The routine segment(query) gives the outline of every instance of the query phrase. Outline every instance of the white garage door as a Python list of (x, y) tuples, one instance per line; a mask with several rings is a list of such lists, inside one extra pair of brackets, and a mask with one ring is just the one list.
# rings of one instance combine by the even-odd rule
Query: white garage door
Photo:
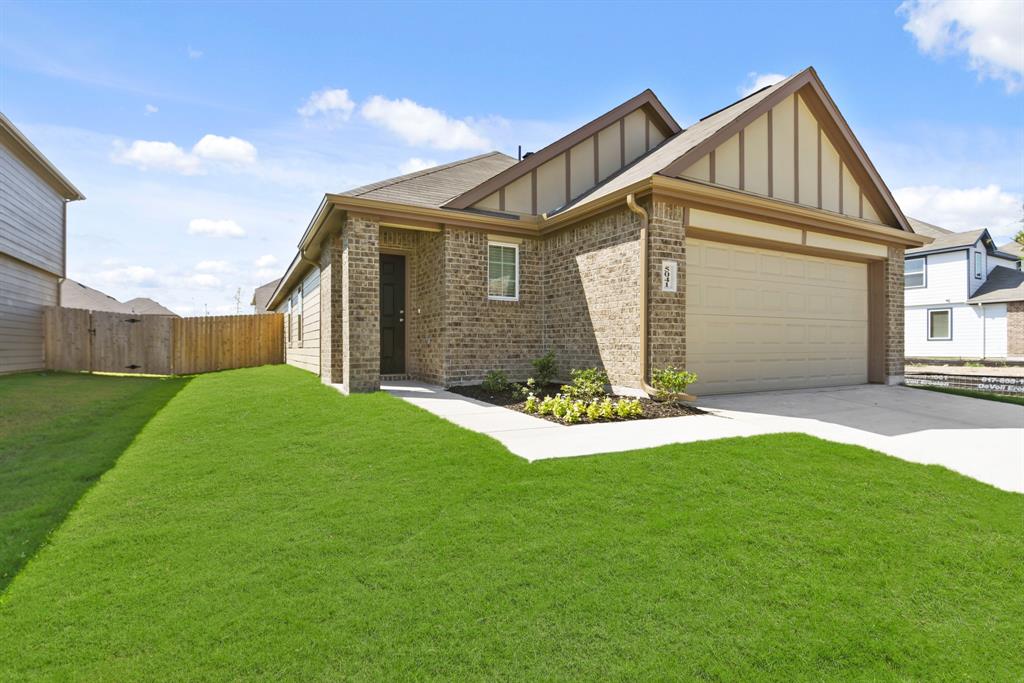
[(866, 383), (868, 347), (867, 268), (864, 264), (698, 240), (687, 240), (686, 343), (687, 368), (700, 375), (692, 390), (698, 395), (844, 385)]

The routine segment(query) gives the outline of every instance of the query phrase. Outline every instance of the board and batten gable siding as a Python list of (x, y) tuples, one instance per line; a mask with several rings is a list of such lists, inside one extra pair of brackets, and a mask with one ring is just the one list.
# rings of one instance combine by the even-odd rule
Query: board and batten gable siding
[[(314, 373), (320, 374), (320, 272), (318, 268), (311, 268), (301, 282), (302, 295), (301, 300), (302, 340), (298, 340), (298, 315), (288, 315), (288, 303), (296, 293), (297, 287), (289, 292), (276, 311), (284, 314), (285, 356), (286, 363)], [(287, 335), (290, 327), (291, 336)]]
[(544, 163), (525, 175), (511, 182), (473, 205), (477, 209), (536, 215), (553, 211), (581, 195), (659, 145), (666, 137), (644, 109), (636, 109)]
[(58, 277), (18, 261), (0, 253), (0, 374), (43, 369), (45, 365), (43, 329), (43, 307), (58, 305)]
[(753, 193), (874, 222), (881, 223), (879, 216), (825, 130), (799, 94), (793, 94), (754, 120), (683, 171), (683, 177)]
[[(926, 258), (926, 286), (922, 288), (910, 288), (905, 290), (904, 300), (907, 307), (912, 306), (951, 303), (964, 303), (967, 298), (968, 259), (966, 249), (957, 251), (929, 254), (918, 258)], [(906, 260), (911, 260), (916, 257), (911, 256)]]
[(5, 145), (0, 145), (0, 252), (59, 276), (64, 274), (64, 227), (65, 205), (64, 198), (17, 157)]

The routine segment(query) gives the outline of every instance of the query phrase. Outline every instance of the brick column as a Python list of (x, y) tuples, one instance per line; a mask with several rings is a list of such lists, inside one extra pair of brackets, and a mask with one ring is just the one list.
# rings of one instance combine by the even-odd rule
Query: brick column
[(343, 313), (341, 323), (342, 382), (347, 392), (378, 391), (380, 384), (379, 266), (379, 224), (366, 216), (349, 215), (342, 230), (341, 291)]
[(1024, 301), (1007, 302), (1007, 354), (1010, 359), (1024, 360)]
[[(654, 201), (645, 205), (649, 213), (648, 234), (648, 274), (649, 280), (648, 319), (648, 349), (650, 370), (672, 366), (684, 369), (686, 361), (685, 325), (686, 303), (686, 264), (684, 206), (654, 197)], [(663, 292), (662, 266), (665, 260), (675, 261), (677, 269), (677, 292)]]
[(885, 343), (885, 383), (890, 384), (902, 384), (904, 373), (904, 314), (905, 310), (904, 293), (904, 249), (900, 247), (889, 247), (887, 260), (884, 267), (886, 336)]
[(343, 360), (341, 344), (341, 335), (343, 315), (342, 294), (342, 239), (340, 233), (327, 237), (322, 247), (320, 259), (321, 278), (320, 283), (320, 374), (322, 381), (329, 383), (343, 383)]

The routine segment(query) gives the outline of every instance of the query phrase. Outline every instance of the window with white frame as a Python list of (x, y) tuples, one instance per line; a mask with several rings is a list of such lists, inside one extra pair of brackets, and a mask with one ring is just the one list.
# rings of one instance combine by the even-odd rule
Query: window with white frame
[(951, 314), (951, 309), (933, 309), (928, 311), (927, 323), (928, 327), (928, 340), (951, 340), (952, 325)]
[(905, 263), (905, 270), (904, 274), (905, 284), (905, 289), (926, 287), (926, 258), (916, 258), (914, 259), (908, 259)]
[(981, 252), (974, 252), (974, 277), (979, 280), (982, 276), (983, 268), (983, 257)]
[(303, 289), (302, 285), (300, 284), (295, 295), (297, 312), (296, 319), (296, 338), (300, 345), (303, 339), (303, 310), (304, 306)]
[(496, 242), (488, 242), (488, 299), (513, 301), (518, 300), (519, 292), (519, 246), (515, 244)]
[(287, 339), (286, 340), (289, 345), (292, 343), (293, 337), (293, 328), (292, 330), (293, 314), (292, 300), (290, 297), (287, 302), (286, 321), (287, 334), (286, 335)]

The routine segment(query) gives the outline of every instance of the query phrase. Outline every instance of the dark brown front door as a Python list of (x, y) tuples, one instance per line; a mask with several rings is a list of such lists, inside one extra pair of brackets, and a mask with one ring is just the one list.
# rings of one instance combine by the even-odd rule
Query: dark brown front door
[(385, 374), (401, 374), (405, 372), (405, 256), (380, 254), (380, 373)]

